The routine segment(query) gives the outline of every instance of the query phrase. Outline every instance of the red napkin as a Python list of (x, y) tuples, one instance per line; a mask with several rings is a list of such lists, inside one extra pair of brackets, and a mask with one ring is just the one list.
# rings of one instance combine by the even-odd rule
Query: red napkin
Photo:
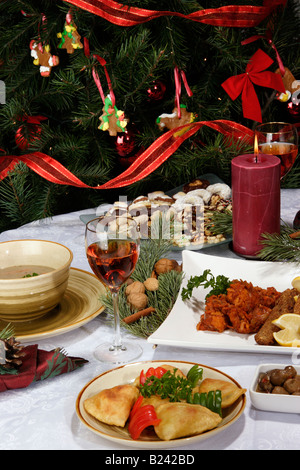
[(57, 376), (74, 370), (80, 367), (89, 361), (79, 357), (67, 357), (60, 348), (50, 351), (46, 351), (38, 349), (38, 345), (31, 345), (23, 348), (22, 351), (25, 355), (22, 359), (22, 364), (16, 373), (9, 373), (0, 375), (0, 392), (13, 389), (25, 388), (34, 382)]

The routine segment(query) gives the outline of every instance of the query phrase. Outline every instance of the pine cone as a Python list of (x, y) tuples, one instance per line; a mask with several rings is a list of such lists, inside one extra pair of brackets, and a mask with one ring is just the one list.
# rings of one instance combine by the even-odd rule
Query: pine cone
[(5, 340), (3, 340), (6, 353), (6, 358), (5, 356), (6, 363), (1, 366), (5, 369), (9, 370), (14, 369), (18, 369), (22, 364), (22, 359), (25, 355), (26, 354), (23, 350), (24, 346), (17, 342), (14, 337)]

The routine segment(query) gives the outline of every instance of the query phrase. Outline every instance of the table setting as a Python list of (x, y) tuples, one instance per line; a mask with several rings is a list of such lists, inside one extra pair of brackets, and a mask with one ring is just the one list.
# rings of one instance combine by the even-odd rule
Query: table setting
[[(220, 274), (232, 279), (247, 281), (269, 295), (268, 314), (273, 311), (282, 293), (299, 287), (299, 264), (287, 261), (265, 261), (257, 257), (258, 238), (265, 232), (279, 232), (282, 223), (296, 233), (295, 222), (299, 209), (300, 189), (281, 189), (282, 169), (279, 157), (262, 154), (255, 150), (254, 154), (236, 157), (232, 162), (232, 187), (201, 176), (197, 181), (206, 187), (193, 188), (193, 194), (181, 187), (168, 194), (148, 194), (126, 204), (121, 196), (117, 203), (42, 219), (0, 234), (1, 268), (9, 269), (17, 264), (39, 265), (38, 259), (43, 257), (43, 264), (51, 267), (49, 273), (33, 273), (32, 269), (21, 280), (0, 278), (0, 302), (2, 339), (9, 361), (0, 365), (1, 450), (101, 450), (107, 452), (146, 449), (154, 452), (165, 449), (192, 453), (199, 450), (290, 450), (299, 448), (299, 398), (279, 394), (270, 401), (267, 393), (257, 393), (258, 371), (293, 367), (293, 375), (287, 377), (295, 382), (299, 372), (298, 343), (287, 346), (280, 344), (261, 345), (255, 340), (254, 331), (240, 331), (229, 324), (222, 332), (207, 328), (199, 328), (207, 300), (206, 287), (196, 286), (186, 299), (183, 294), (190, 280), (206, 270), (216, 280)], [(108, 399), (108, 408), (123, 408), (119, 394), (112, 391), (130, 388), (130, 394), (142, 389), (141, 374), (162, 370), (161, 380), (181, 375), (190, 388), (189, 375), (193, 366), (197, 368), (199, 392), (207, 380), (231, 387), (238, 396), (225, 407), (226, 391), (222, 391), (223, 409), (219, 414), (206, 407), (188, 403), (172, 403), (174, 411), (168, 411), (169, 403), (150, 408), (155, 416), (139, 437), (133, 437), (126, 419), (134, 421), (133, 401), (122, 425), (101, 417), (101, 403)], [(193, 222), (197, 234), (206, 229), (205, 206), (198, 206), (198, 197), (204, 198), (213, 186), (209, 201), (221, 189), (216, 198), (227, 201), (220, 211), (232, 210), (232, 235), (213, 240), (198, 239), (179, 236), (174, 243), (177, 226), (176, 213), (172, 212), (172, 224), (166, 227), (172, 231), (172, 243), (163, 243), (160, 236), (153, 236), (156, 221), (162, 222), (173, 206), (182, 212), (184, 204), (197, 209)], [(60, 279), (61, 296), (48, 306), (42, 299), (37, 308), (22, 309), (36, 285), (62, 271), (68, 280)], [(190, 419), (190, 433), (180, 429), (165, 435), (168, 413), (175, 414), (178, 424), (185, 405), (187, 410), (205, 408), (208, 415), (203, 426), (203, 416)], [(157, 204), (149, 217), (149, 209), (158, 200), (164, 207), (157, 218)], [(288, 399), (294, 400), (295, 408), (284, 405)], [(24, 286), (30, 286), (31, 293), (22, 295)], [(41, 254), (41, 243), (47, 244), (47, 251)], [(218, 389), (213, 389), (215, 404)], [(135, 409), (136, 417), (143, 406)], [(50, 301), (50, 292), (44, 297)]]

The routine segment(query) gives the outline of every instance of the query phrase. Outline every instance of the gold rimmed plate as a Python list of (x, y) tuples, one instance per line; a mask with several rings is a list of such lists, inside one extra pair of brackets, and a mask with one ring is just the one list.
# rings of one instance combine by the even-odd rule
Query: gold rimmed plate
[[(142, 369), (146, 370), (151, 367), (155, 368), (164, 364), (167, 364), (179, 369), (185, 374), (188, 372), (195, 363), (180, 361), (150, 361), (127, 364), (107, 371), (96, 377), (86, 384), (80, 392), (76, 401), (76, 412), (79, 419), (88, 429), (104, 439), (108, 440), (120, 445), (132, 447), (139, 449), (150, 449), (154, 450), (178, 447), (194, 444), (212, 437), (219, 433), (224, 431), (236, 421), (243, 413), (246, 403), (245, 393), (232, 405), (228, 408), (223, 410), (223, 418), (221, 423), (215, 428), (209, 431), (197, 435), (166, 441), (161, 440), (153, 433), (145, 434), (137, 440), (133, 440), (130, 436), (127, 427), (112, 426), (99, 421), (87, 413), (84, 407), (84, 400), (104, 390), (121, 384), (132, 383), (139, 375)], [(203, 368), (203, 378), (210, 378), (228, 381), (242, 388), (237, 381), (225, 373), (211, 367), (205, 366), (201, 364), (196, 364)]]
[[(99, 300), (101, 295), (105, 292), (105, 288), (95, 275), (80, 269), (75, 268), (71, 268), (67, 289), (60, 304), (43, 316), (35, 320), (31, 321), (11, 323), (14, 329), (14, 336), (21, 341), (33, 341), (59, 335), (70, 331), (77, 328), (90, 321), (101, 313), (105, 309)], [(9, 323), (0, 320), (0, 331)]]

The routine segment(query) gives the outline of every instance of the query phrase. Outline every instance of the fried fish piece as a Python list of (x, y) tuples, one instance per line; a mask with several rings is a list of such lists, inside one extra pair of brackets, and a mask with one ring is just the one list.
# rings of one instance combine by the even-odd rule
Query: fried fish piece
[(239, 387), (235, 384), (231, 382), (223, 380), (218, 379), (206, 378), (201, 383), (198, 388), (198, 393), (207, 393), (213, 391), (220, 390), (221, 392), (222, 400), (221, 404), (221, 408), (226, 408), (232, 405), (236, 401), (237, 401), (239, 397), (246, 393), (247, 390)]
[(84, 408), (89, 414), (98, 420), (107, 424), (124, 427), (130, 413), (131, 409), (140, 394), (138, 390), (135, 386), (128, 384), (123, 385), (119, 385), (109, 389), (105, 389), (93, 396), (88, 398), (84, 401)]
[(172, 402), (168, 403), (164, 403), (157, 407), (156, 411), (157, 417), (161, 420), (159, 424), (154, 427), (155, 432), (161, 440), (170, 440), (178, 438), (200, 434), (204, 432), (216, 428), (221, 423), (222, 419), (219, 414), (213, 412), (207, 408), (200, 405), (178, 402)]
[(293, 313), (295, 304), (295, 297), (298, 292), (294, 289), (286, 289), (281, 295), (277, 301), (274, 307), (266, 320), (254, 337), (257, 344), (264, 345), (273, 345), (277, 344), (273, 336), (273, 333), (278, 331), (281, 329), (272, 323), (272, 321), (278, 318), (285, 313)]

